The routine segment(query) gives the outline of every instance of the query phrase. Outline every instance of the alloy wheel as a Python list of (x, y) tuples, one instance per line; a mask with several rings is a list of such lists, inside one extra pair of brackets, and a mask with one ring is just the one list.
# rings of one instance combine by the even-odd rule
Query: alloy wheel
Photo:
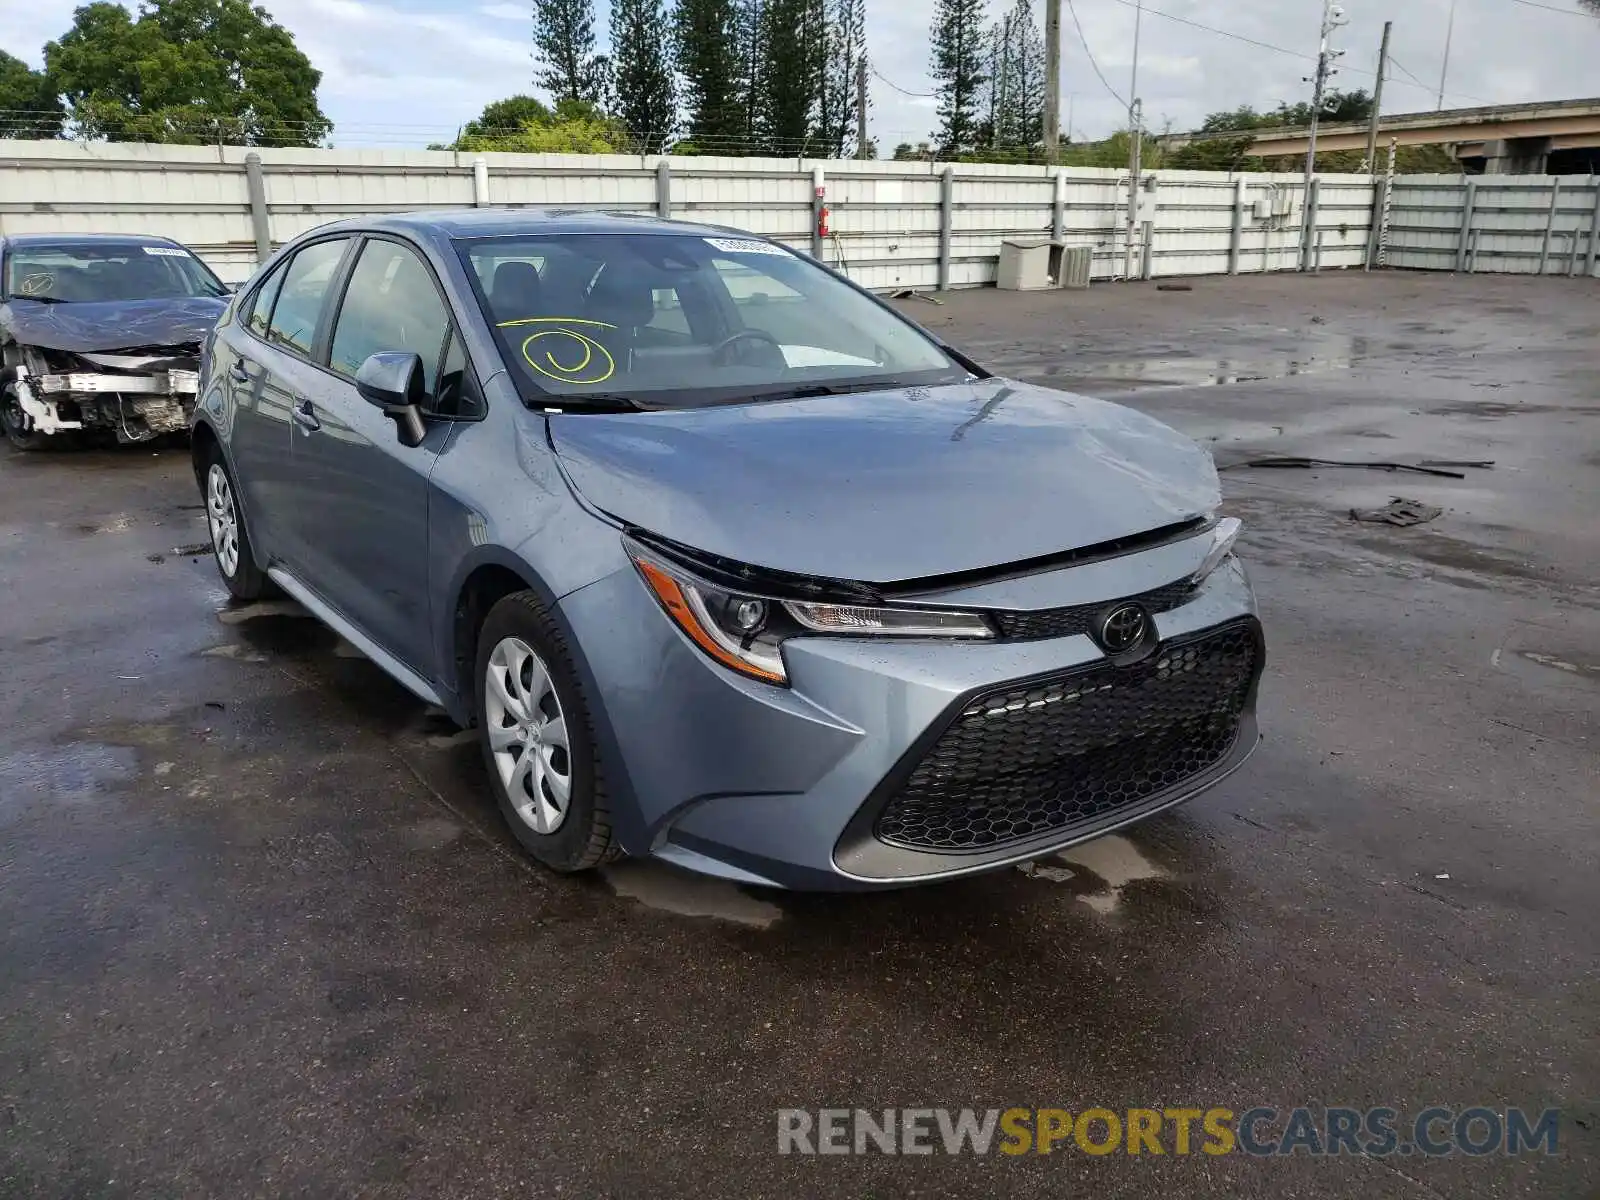
[(240, 559), (238, 518), (237, 510), (228, 477), (220, 463), (213, 463), (209, 468), (207, 480), (207, 514), (215, 556), (224, 574), (231, 578), (237, 573)]
[(484, 683), (486, 730), (496, 770), (516, 813), (536, 834), (552, 834), (560, 828), (568, 815), (572, 788), (572, 766), (566, 718), (546, 664), (526, 642), (510, 636), (497, 643), (489, 658)]

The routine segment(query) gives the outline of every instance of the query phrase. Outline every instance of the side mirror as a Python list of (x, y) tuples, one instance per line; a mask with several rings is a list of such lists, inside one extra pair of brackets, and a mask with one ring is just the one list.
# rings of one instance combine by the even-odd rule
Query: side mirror
[(426, 432), (421, 413), (421, 404), (424, 397), (423, 368), (420, 356), (413, 352), (386, 351), (373, 354), (364, 361), (356, 374), (355, 383), (358, 392), (364, 399), (378, 407), (396, 424), (398, 438), (402, 444), (412, 448), (422, 443)]

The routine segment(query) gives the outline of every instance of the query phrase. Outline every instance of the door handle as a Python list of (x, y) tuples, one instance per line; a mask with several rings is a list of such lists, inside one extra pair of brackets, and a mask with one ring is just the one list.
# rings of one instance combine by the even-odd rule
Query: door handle
[(301, 399), (294, 404), (292, 410), (292, 420), (306, 432), (312, 432), (320, 430), (321, 426), (320, 421), (317, 417), (311, 402), (307, 399)]
[(236, 383), (243, 385), (251, 383), (251, 377), (242, 359), (235, 361), (228, 369), (227, 373), (230, 379)]

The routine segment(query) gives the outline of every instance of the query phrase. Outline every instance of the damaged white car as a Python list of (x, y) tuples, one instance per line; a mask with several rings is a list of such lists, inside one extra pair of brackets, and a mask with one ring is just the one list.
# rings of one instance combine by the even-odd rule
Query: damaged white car
[(0, 237), (0, 424), (12, 445), (21, 450), (39, 449), (57, 439), (97, 433), (127, 444), (187, 430), (194, 406), (202, 342), (227, 304), (229, 289), (189, 249), (164, 238), (119, 235), (22, 234)]

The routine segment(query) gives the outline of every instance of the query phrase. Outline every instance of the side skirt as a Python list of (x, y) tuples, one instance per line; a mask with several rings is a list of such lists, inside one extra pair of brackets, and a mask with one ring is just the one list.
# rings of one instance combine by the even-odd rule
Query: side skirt
[(268, 576), (291, 597), (301, 604), (320, 620), (356, 647), (395, 680), (425, 702), (444, 708), (443, 701), (428, 681), (385, 650), (283, 568), (275, 565), (267, 571)]

